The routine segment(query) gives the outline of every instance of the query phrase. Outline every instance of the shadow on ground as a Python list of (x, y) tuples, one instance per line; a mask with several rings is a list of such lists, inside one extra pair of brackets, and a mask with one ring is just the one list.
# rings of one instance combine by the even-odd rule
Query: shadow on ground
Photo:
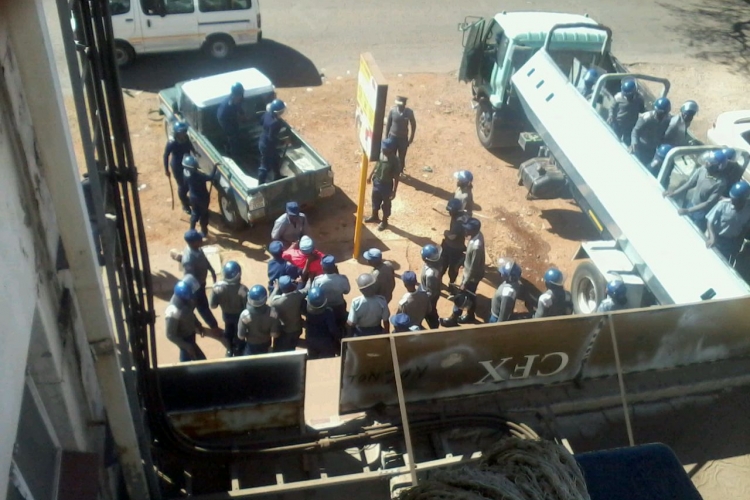
[(541, 211), (540, 217), (548, 222), (550, 227), (546, 230), (567, 240), (578, 241), (587, 241), (600, 239), (601, 235), (596, 230), (590, 219), (576, 207), (572, 209), (549, 209)]
[(269, 77), (276, 87), (296, 87), (319, 86), (322, 82), (320, 73), (312, 61), (294, 48), (271, 40), (264, 40), (261, 44), (254, 46), (238, 47), (232, 56), (226, 60), (214, 60), (199, 51), (139, 55), (133, 65), (120, 71), (121, 84), (123, 88), (155, 92), (174, 85), (179, 82), (251, 67), (257, 68)]

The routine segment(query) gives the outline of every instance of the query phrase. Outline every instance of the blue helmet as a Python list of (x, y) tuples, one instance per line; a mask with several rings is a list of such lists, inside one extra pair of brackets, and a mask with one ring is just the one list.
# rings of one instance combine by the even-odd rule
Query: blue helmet
[(240, 280), (241, 274), (241, 268), (239, 264), (235, 261), (229, 261), (223, 265), (222, 272), (224, 279), (229, 282), (235, 282)]
[(673, 147), (669, 144), (661, 144), (656, 150), (656, 156), (662, 159), (664, 159), (672, 148)]
[(473, 176), (471, 172), (467, 170), (461, 170), (453, 174), (457, 180), (459, 185), (464, 185), (473, 182)]
[(307, 300), (308, 304), (314, 308), (320, 308), (324, 307), (327, 303), (327, 299), (323, 291), (320, 287), (312, 287), (308, 292), (307, 296)]
[(731, 161), (735, 159), (736, 157), (736, 153), (735, 149), (727, 147), (722, 149), (721, 152), (724, 154), (727, 161)]
[(184, 233), (184, 238), (185, 242), (190, 243), (199, 242), (204, 239), (204, 235), (200, 232), (194, 229), (190, 229)]
[(189, 127), (189, 126), (186, 122), (182, 121), (178, 121), (174, 123), (173, 127), (173, 131), (175, 134), (180, 133), (184, 133), (188, 131)]
[(441, 255), (440, 249), (436, 245), (432, 244), (428, 244), (423, 246), (421, 250), (421, 256), (425, 261), (432, 262), (439, 262)]
[(625, 95), (634, 95), (637, 90), (637, 84), (635, 80), (631, 78), (626, 78), (621, 81), (621, 92)]
[(255, 307), (260, 307), (266, 304), (267, 298), (268, 297), (266, 289), (261, 285), (254, 285), (250, 290), (248, 294), (248, 305)]
[(544, 277), (545, 286), (548, 288), (555, 287), (559, 287), (563, 286), (564, 280), (564, 275), (559, 269), (555, 268), (550, 268), (545, 272)]
[(269, 107), (269, 111), (270, 111), (277, 114), (281, 114), (285, 111), (286, 107), (286, 105), (282, 100), (278, 99), (274, 99), (270, 104)]
[(407, 330), (411, 325), (411, 319), (409, 315), (404, 313), (398, 313), (390, 316), (390, 321), (393, 326), (399, 329)]
[(682, 114), (692, 117), (696, 115), (699, 109), (698, 103), (692, 100), (688, 100), (681, 106), (680, 110)]
[(183, 158), (182, 162), (182, 166), (185, 167), (192, 169), (197, 169), (198, 167), (198, 162), (196, 158), (194, 156), (190, 155), (185, 155)]
[(739, 200), (742, 199), (747, 200), (750, 195), (750, 184), (746, 181), (742, 180), (732, 186), (729, 192), (729, 198)]
[(498, 270), (501, 276), (505, 279), (511, 281), (517, 281), (521, 278), (522, 272), (521, 267), (512, 260), (508, 260), (503, 263)]
[(241, 83), (237, 82), (231, 86), (231, 95), (234, 96), (243, 96), (244, 98), (244, 91), (245, 91), (244, 87)]
[(620, 300), (626, 297), (627, 288), (624, 282), (620, 279), (613, 279), (607, 283), (606, 290), (607, 295), (613, 299)]
[(280, 241), (274, 240), (269, 244), (268, 249), (269, 253), (273, 256), (276, 257), (281, 255), (283, 251), (283, 243)]
[(290, 276), (286, 275), (282, 275), (278, 280), (279, 287), (281, 291), (285, 293), (293, 291), (297, 288), (296, 284)]
[(669, 99), (665, 97), (660, 97), (654, 101), (654, 106), (653, 104), (654, 109), (658, 111), (669, 112), (671, 109), (671, 103)]
[(176, 282), (174, 289), (174, 295), (182, 300), (187, 301), (191, 300), (193, 297), (193, 291), (191, 286), (183, 280)]
[(392, 151), (396, 149), (396, 140), (390, 137), (387, 138), (382, 140), (381, 143), (381, 149), (385, 151), (385, 150)]
[(725, 166), (727, 159), (724, 153), (720, 150), (715, 150), (710, 152), (706, 155), (705, 159), (707, 166), (714, 167), (721, 169)]
[(470, 235), (474, 235), (478, 233), (481, 229), (481, 222), (477, 219), (472, 217), (466, 221), (463, 225), (464, 231)]
[(455, 198), (451, 198), (453, 199), (449, 200), (446, 206), (446, 210), (450, 213), (459, 212), (462, 208), (462, 202)]
[(584, 84), (588, 87), (593, 87), (593, 86), (599, 78), (599, 74), (598, 70), (594, 68), (590, 68), (585, 74), (583, 80)]
[(402, 275), (402, 281), (406, 284), (411, 284), (416, 285), (418, 281), (417, 282), (417, 277), (415, 272), (411, 271), (405, 271)]
[(201, 288), (200, 282), (191, 274), (185, 274), (182, 279), (183, 282), (191, 288), (193, 295)]

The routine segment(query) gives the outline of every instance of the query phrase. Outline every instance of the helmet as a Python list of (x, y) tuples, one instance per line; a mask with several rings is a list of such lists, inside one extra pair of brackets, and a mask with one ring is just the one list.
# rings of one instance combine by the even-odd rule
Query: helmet
[(281, 114), (285, 111), (286, 107), (286, 105), (282, 100), (278, 99), (274, 99), (270, 104), (269, 109), (272, 112), (277, 114)]
[(661, 144), (656, 150), (656, 155), (660, 158), (664, 159), (672, 148), (673, 147), (669, 144)]
[(390, 137), (387, 138), (382, 140), (381, 143), (381, 149), (384, 150), (389, 150), (391, 151), (396, 149), (396, 143), (395, 139), (394, 139)]
[(713, 167), (717, 167), (721, 169), (725, 166), (727, 159), (724, 153), (720, 150), (715, 150), (710, 152), (706, 156), (705, 161), (707, 165)]
[(376, 283), (375, 278), (369, 273), (364, 273), (359, 276), (356, 281), (357, 285), (360, 290), (370, 287)]
[(390, 323), (395, 327), (399, 329), (407, 330), (411, 325), (411, 319), (409, 315), (405, 313), (398, 313), (390, 316)]
[(321, 308), (325, 306), (327, 302), (326, 296), (323, 291), (320, 287), (313, 287), (308, 291), (307, 298), (308, 304), (314, 308)]
[(626, 95), (630, 95), (634, 94), (637, 90), (637, 84), (635, 80), (631, 78), (626, 78), (621, 81), (621, 92)]
[(472, 217), (466, 221), (463, 225), (464, 230), (469, 234), (476, 234), (480, 231), (481, 227), (481, 222), (477, 219)]
[(378, 261), (382, 260), (382, 253), (379, 249), (375, 248), (371, 248), (363, 253), (363, 258), (368, 261)]
[(270, 243), (268, 247), (268, 251), (272, 256), (276, 257), (282, 254), (283, 250), (283, 243), (280, 241), (275, 240)]
[(471, 172), (467, 170), (461, 170), (454, 173), (454, 177), (458, 180), (458, 184), (470, 184), (473, 180), (473, 176)]
[(199, 242), (203, 240), (204, 236), (202, 233), (194, 229), (190, 229), (184, 233), (184, 238), (185, 242), (190, 243)]
[(174, 289), (174, 295), (182, 300), (187, 301), (191, 300), (193, 297), (193, 291), (191, 286), (183, 280), (176, 282)]
[(681, 106), (680, 110), (682, 114), (690, 115), (691, 117), (698, 113), (699, 108), (698, 104), (692, 100), (688, 100)]
[(597, 69), (591, 67), (584, 75), (583, 81), (586, 86), (591, 87), (595, 84), (599, 77), (599, 73)]
[(608, 296), (614, 299), (621, 299), (625, 298), (626, 294), (626, 286), (624, 282), (620, 279), (613, 279), (607, 283), (606, 290)]
[(297, 288), (296, 284), (289, 275), (282, 275), (278, 280), (279, 287), (282, 292), (291, 292)]
[(250, 290), (248, 294), (248, 305), (255, 307), (260, 307), (266, 304), (267, 298), (267, 292), (265, 288), (261, 285), (254, 285)]
[(425, 261), (432, 262), (436, 262), (440, 260), (441, 254), (440, 249), (436, 245), (432, 244), (428, 244), (423, 246), (421, 250), (421, 256)]
[(721, 152), (724, 154), (727, 161), (731, 161), (735, 159), (736, 155), (736, 151), (732, 148), (722, 148)]
[(194, 156), (190, 155), (185, 155), (183, 158), (182, 163), (183, 167), (194, 169), (198, 168), (198, 162), (196, 158)]
[(462, 206), (462, 202), (458, 199), (452, 198), (453, 199), (449, 200), (446, 206), (446, 210), (450, 213), (457, 212), (461, 210)]
[(187, 123), (182, 121), (178, 121), (174, 123), (173, 127), (173, 131), (175, 134), (179, 133), (183, 133), (187, 132), (189, 127)]
[(314, 248), (314, 243), (312, 239), (308, 236), (302, 236), (300, 240), (299, 247), (303, 254), (309, 254), (313, 252)]
[(235, 261), (229, 261), (224, 264), (222, 272), (224, 279), (230, 282), (235, 282), (240, 280), (241, 274), (241, 268), (239, 264)]
[(563, 286), (564, 280), (564, 275), (559, 269), (555, 268), (550, 268), (545, 272), (544, 277), (545, 286), (548, 288), (555, 286), (559, 287)]
[(664, 97), (660, 97), (654, 101), (654, 109), (659, 111), (668, 112), (671, 110), (671, 103), (668, 98)]
[(237, 82), (238, 83), (233, 84), (231, 88), (231, 95), (234, 96), (243, 96), (244, 98), (244, 93), (245, 89), (241, 83)]
[(522, 271), (521, 267), (512, 260), (509, 260), (504, 262), (502, 266), (498, 269), (502, 277), (507, 280), (513, 281), (517, 281), (521, 278)]
[(412, 284), (416, 285), (417, 283), (417, 278), (416, 274), (412, 271), (405, 271), (402, 275), (402, 281), (406, 284)]
[(732, 186), (729, 192), (729, 197), (732, 199), (747, 199), (750, 195), (750, 184), (746, 181), (742, 180)]

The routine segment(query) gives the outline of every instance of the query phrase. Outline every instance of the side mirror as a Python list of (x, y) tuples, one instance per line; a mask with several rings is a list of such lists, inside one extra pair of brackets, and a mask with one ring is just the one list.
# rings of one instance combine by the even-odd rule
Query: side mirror
[(457, 31), (462, 32), (466, 30), (468, 26), (468, 23), (464, 22), (461, 22), (457, 24)]

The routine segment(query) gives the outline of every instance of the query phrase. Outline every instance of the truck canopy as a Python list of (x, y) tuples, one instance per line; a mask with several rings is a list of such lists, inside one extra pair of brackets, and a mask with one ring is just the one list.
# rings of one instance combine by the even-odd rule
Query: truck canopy
[(265, 75), (255, 68), (250, 68), (207, 77), (189, 81), (182, 84), (182, 91), (199, 109), (219, 104), (229, 95), (231, 86), (238, 82), (244, 86), (244, 97), (247, 98), (269, 93), (274, 91), (274, 87), (271, 81)]
[[(517, 44), (537, 48), (544, 44), (547, 34), (553, 26), (560, 24), (585, 23), (595, 26), (599, 24), (596, 21), (586, 16), (573, 14), (536, 12), (514, 12), (497, 14), (494, 19), (503, 29), (506, 36)], [(607, 38), (603, 32), (582, 28), (560, 29), (554, 33), (552, 39), (552, 48), (561, 48), (596, 51), (601, 50)]]

